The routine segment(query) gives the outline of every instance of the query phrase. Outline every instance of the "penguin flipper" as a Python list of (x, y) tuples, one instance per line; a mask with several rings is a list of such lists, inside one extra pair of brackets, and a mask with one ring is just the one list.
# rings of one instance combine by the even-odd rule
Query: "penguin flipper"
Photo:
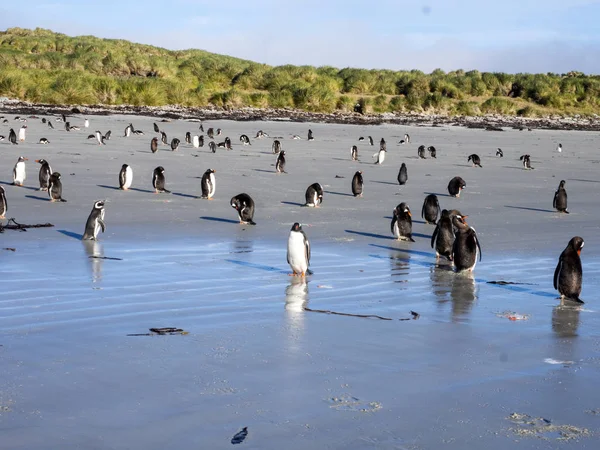
[(557, 209), (556, 208), (556, 206), (558, 195), (558, 191), (556, 191), (553, 199), (553, 208)]
[(105, 224), (103, 220), (99, 219), (98, 218), (98, 222), (101, 227), (102, 232), (104, 233), (105, 231)]
[(480, 262), (482, 258), (482, 254), (481, 247), (479, 241), (479, 240), (475, 234), (475, 238), (478, 250), (479, 250), (479, 260)]
[(435, 241), (438, 233), (439, 231), (439, 224), (437, 224), (435, 229), (432, 235), (431, 240), (431, 248), (434, 248)]
[(554, 288), (558, 290), (558, 280), (560, 272), (562, 268), (562, 256), (561, 256), (555, 269), (553, 280), (553, 284)]

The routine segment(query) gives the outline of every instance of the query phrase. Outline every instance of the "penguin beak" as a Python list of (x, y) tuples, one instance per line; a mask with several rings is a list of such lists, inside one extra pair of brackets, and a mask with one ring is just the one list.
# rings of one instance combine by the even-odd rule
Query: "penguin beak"
[(411, 218), (412, 216), (412, 215), (409, 209), (408, 211), (405, 212), (408, 214)]
[(35, 160), (36, 163), (40, 163), (40, 160), (38, 159)]
[(29, 159), (28, 158), (24, 158), (25, 161), (29, 161)]
[(577, 250), (578, 255), (580, 256), (581, 254), (582, 248), (581, 248)]

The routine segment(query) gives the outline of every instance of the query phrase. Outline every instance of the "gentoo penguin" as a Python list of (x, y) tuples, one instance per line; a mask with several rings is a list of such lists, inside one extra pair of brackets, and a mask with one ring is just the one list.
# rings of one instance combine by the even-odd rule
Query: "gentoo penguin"
[(154, 137), (151, 141), (150, 148), (152, 153), (156, 153), (158, 149), (158, 138)]
[(39, 159), (34, 161), (42, 165), (41, 166), (39, 172), (39, 182), (40, 186), (39, 191), (48, 191), (50, 177), (52, 173), (52, 169), (47, 161), (43, 159)]
[(355, 197), (359, 197), (360, 195), (362, 198), (363, 188), (363, 182), (362, 171), (357, 171), (354, 175), (352, 181), (352, 192)]
[(185, 141), (187, 144), (191, 144), (191, 139), (192, 141), (191, 134), (188, 130), (188, 132), (186, 132), (185, 137)]
[(408, 178), (407, 173), (407, 167), (405, 163), (402, 163), (400, 168), (399, 171), (397, 179), (400, 186), (402, 186), (406, 184)]
[(404, 136), (404, 140), (406, 143), (410, 143), (410, 138), (409, 134), (406, 133)]
[(406, 203), (402, 202), (394, 209), (391, 224), (391, 231), (397, 240), (402, 240), (415, 242), (412, 236), (412, 216), (409, 207)]
[(9, 142), (14, 145), (18, 145), (17, 138), (15, 131), (11, 128), (9, 131)]
[(105, 145), (104, 139), (105, 139), (101, 132), (97, 130), (95, 133), (95, 137), (98, 143), (98, 145)]
[(291, 139), (296, 140), (302, 140), (303, 138), (298, 135), (292, 135)]
[(201, 199), (207, 199), (212, 200), (216, 189), (215, 169), (207, 169), (203, 175), (201, 181), (201, 188), (202, 192)]
[(280, 151), (278, 155), (275, 167), (277, 173), (287, 173), (285, 170), (285, 166), (286, 162), (285, 157), (285, 151)]
[(224, 141), (225, 147), (228, 150), (232, 150), (232, 146), (231, 141), (229, 137), (226, 137)]
[(167, 134), (165, 132), (161, 131), (161, 141), (164, 145), (168, 145), (168, 141)]
[(242, 134), (239, 139), (240, 139), (240, 142), (244, 145), (251, 145), (250, 140), (248, 136), (244, 134)]
[(3, 141), (5, 138), (5, 136), (1, 135), (0, 136), (0, 141)]
[(218, 148), (226, 148), (226, 144), (223, 140), (223, 142), (219, 142), (217, 145)]
[(199, 128), (199, 129), (203, 134), (204, 132), (204, 128), (202, 123), (200, 123)]
[(358, 139), (359, 143), (361, 141), (364, 141), (365, 138), (362, 136), (361, 135)]
[(45, 145), (50, 143), (48, 139), (43, 137), (39, 139), (38, 144), (40, 144)]
[(86, 222), (85, 229), (82, 240), (97, 240), (97, 237), (100, 230), (104, 233), (105, 231), (105, 225), (104, 221), (105, 211), (105, 201), (99, 200), (95, 202)]
[(497, 148), (496, 155), (496, 156), (501, 157), (503, 157), (503, 151), (499, 148)]
[(527, 154), (520, 156), (520, 160), (522, 161), (524, 168), (528, 170), (533, 169), (531, 166), (530, 157), (531, 156)]
[(374, 142), (372, 136), (368, 136), (369, 143), (372, 147), (374, 144)]
[(211, 139), (214, 139), (214, 129), (212, 128), (208, 128), (207, 132), (207, 136)]
[(67, 117), (64, 113), (62, 114), (61, 115), (62, 122), (67, 122)]
[(51, 121), (48, 121), (47, 123), (49, 128), (52, 129), (54, 129), (54, 127)]
[(62, 198), (62, 184), (60, 180), (61, 176), (60, 172), (53, 172), (50, 176), (48, 188), (49, 197), (51, 202), (59, 201), (62, 202), (66, 202), (66, 200)]
[(567, 246), (560, 255), (554, 274), (553, 284), (555, 289), (557, 289), (561, 296), (561, 304), (566, 298), (579, 303), (585, 303), (579, 298), (582, 287), (582, 268), (580, 256), (581, 251), (584, 245), (584, 241), (580, 236), (575, 236), (569, 242)]
[(304, 277), (307, 274), (311, 274), (308, 269), (310, 262), (311, 252), (310, 247), (310, 243), (300, 224), (298, 223), (294, 223), (291, 229), (288, 240), (287, 249), (287, 261), (293, 272), (293, 276), (300, 276)]
[(157, 124), (155, 123), (153, 123), (153, 127), (155, 132), (158, 133), (160, 132), (160, 130)]
[(380, 143), (380, 151), (382, 150), (387, 151), (387, 149), (386, 142), (384, 138), (381, 138)]
[(70, 122), (66, 122), (65, 121), (64, 126), (65, 131), (69, 132), (71, 131), (71, 127)]
[(66, 131), (78, 131), (81, 129), (77, 126), (71, 125), (70, 122), (66, 122), (65, 127), (67, 129)]
[(481, 261), (481, 247), (475, 229), (469, 226), (464, 219), (467, 216), (462, 216), (458, 214), (452, 217), (452, 222), (456, 230), (455, 234), (455, 238), (452, 251), (452, 258), (457, 271), (461, 271), (465, 270), (470, 271), (474, 270), (477, 260)]
[(280, 141), (276, 139), (276, 140), (273, 141), (272, 147), (272, 151), (275, 155), (276, 154), (280, 153), (281, 149), (281, 145)]
[(144, 135), (144, 132), (142, 130), (138, 130), (134, 129), (132, 132), (136, 135)]
[(200, 140), (198, 135), (194, 135), (192, 138), (192, 146), (195, 148), (199, 148), (200, 146)]
[(46, 118), (42, 118), (41, 120), (43, 124), (46, 124), (47, 123), (47, 119)]
[(122, 137), (129, 137), (133, 131), (134, 129), (133, 125), (131, 123), (125, 128), (124, 132), (124, 136)]
[(472, 154), (468, 156), (468, 162), (471, 161), (474, 168), (475, 167), (477, 166), (481, 168), (481, 162), (480, 157), (476, 154)]
[(255, 209), (254, 202), (250, 196), (244, 192), (233, 197), (230, 202), (231, 206), (238, 212), (240, 223), (253, 225), (257, 224), (253, 221), (254, 209)]
[(553, 206), (557, 211), (568, 214), (570, 213), (567, 210), (567, 193), (565, 189), (565, 180), (561, 180), (558, 188), (555, 193), (553, 200)]
[(162, 166), (158, 166), (158, 167), (154, 169), (153, 174), (152, 184), (155, 190), (155, 194), (162, 193), (170, 193), (170, 191), (165, 188), (165, 178), (164, 174), (165, 170)]
[(24, 125), (19, 129), (19, 141), (23, 142), (26, 138), (26, 133), (27, 127), (28, 126)]
[(441, 256), (445, 257), (450, 261), (452, 261), (452, 250), (454, 242), (454, 233), (451, 215), (448, 210), (444, 209), (433, 233), (431, 239), (431, 246), (436, 252), (436, 260)]
[(217, 136), (219, 136), (223, 133), (222, 132), (221, 128), (217, 128), (216, 133)]
[(425, 152), (425, 147), (426, 146), (422, 145), (418, 147), (418, 157), (421, 159), (426, 159)]
[(177, 151), (178, 147), (179, 147), (180, 141), (178, 138), (173, 138), (170, 145), (172, 151)]
[(255, 139), (262, 139), (264, 136), (264, 132), (261, 130), (259, 130), (256, 134)]
[(109, 130), (109, 132), (108, 130), (104, 136), (104, 140), (110, 140), (111, 134), (111, 130)]
[(449, 194), (453, 197), (460, 197), (460, 193), (465, 187), (466, 189), (466, 183), (462, 178), (457, 176), (450, 180), (449, 184), (448, 185), (448, 190)]
[(84, 124), (84, 128), (89, 128), (89, 120), (86, 118), (85, 117)]
[(430, 154), (430, 157), (436, 159), (436, 154), (437, 152), (435, 147), (433, 146), (429, 146), (427, 149)]
[(310, 141), (314, 140), (314, 138), (313, 133), (311, 129), (309, 129), (308, 132), (307, 140)]
[(562, 145), (560, 142), (557, 147), (557, 150), (560, 154), (562, 151)]
[(374, 154), (373, 157), (376, 158), (375, 164), (379, 164), (380, 165), (384, 162), (386, 153), (386, 149), (385, 146), (381, 148), (380, 148), (379, 152)]
[(123, 164), (121, 169), (119, 173), (119, 186), (121, 190), (127, 190), (131, 187), (133, 178), (133, 172), (130, 166), (126, 164)]
[(22, 186), (26, 178), (26, 168), (25, 163), (28, 159), (20, 155), (17, 162), (14, 167), (13, 172), (13, 185)]
[(429, 194), (425, 199), (422, 207), (421, 216), (426, 222), (428, 224), (430, 223), (435, 225), (440, 211), (439, 201), (435, 194)]
[(306, 202), (304, 206), (313, 207), (319, 207), (323, 200), (323, 190), (322, 186), (318, 183), (312, 183), (307, 189), (305, 195)]
[(209, 149), (213, 152), (211, 153), (216, 153), (216, 149), (217, 147), (214, 141), (210, 141), (208, 145)]
[(352, 161), (358, 161), (358, 148), (356, 145), (352, 145), (351, 150), (351, 157)]
[(0, 187), (0, 219), (4, 219), (7, 211), (7, 202), (5, 193), (5, 189), (1, 186)]
[(204, 145), (204, 137), (202, 134), (198, 139), (199, 143), (199, 147), (203, 147)]

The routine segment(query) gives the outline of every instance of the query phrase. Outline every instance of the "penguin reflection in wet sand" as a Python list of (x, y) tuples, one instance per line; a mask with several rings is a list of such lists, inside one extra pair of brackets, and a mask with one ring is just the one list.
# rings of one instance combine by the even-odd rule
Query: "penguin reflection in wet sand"
[(241, 193), (231, 199), (230, 203), (233, 208), (237, 211), (240, 223), (244, 224), (257, 225), (253, 220), (255, 205), (253, 199), (249, 195), (245, 193)]
[(441, 256), (445, 257), (450, 261), (452, 261), (452, 252), (454, 241), (454, 231), (452, 223), (451, 213), (447, 210), (444, 209), (433, 233), (431, 239), (431, 246), (436, 252), (436, 260)]
[(466, 183), (462, 178), (457, 176), (450, 180), (449, 184), (448, 185), (448, 190), (449, 194), (453, 197), (460, 197), (460, 193), (465, 187), (466, 189)]
[(318, 183), (314, 183), (308, 187), (305, 194), (305, 199), (306, 201), (305, 206), (310, 207), (319, 207), (323, 200), (323, 190), (322, 186)]
[(362, 197), (363, 189), (363, 182), (362, 171), (357, 171), (354, 175), (352, 181), (352, 192), (355, 197)]
[(581, 293), (582, 285), (582, 266), (580, 257), (581, 251), (584, 245), (584, 239), (578, 236), (574, 236), (569, 242), (567, 246), (560, 255), (554, 274), (553, 284), (560, 294), (561, 304), (563, 303), (565, 298), (581, 304), (585, 303), (579, 297)]
[(216, 171), (213, 169), (207, 169), (203, 175), (201, 181), (201, 187), (202, 193), (201, 198), (204, 199), (212, 200), (216, 189), (216, 182), (215, 175)]
[(480, 157), (476, 154), (471, 154), (468, 158), (468, 162), (471, 161), (474, 168), (476, 166), (481, 168), (481, 162)]
[(402, 186), (406, 184), (408, 178), (407, 173), (407, 167), (405, 163), (402, 163), (401, 167), (400, 167), (398, 175), (397, 180), (400, 186)]
[(121, 190), (127, 190), (131, 187), (133, 178), (133, 172), (130, 166), (126, 164), (123, 164), (119, 174), (119, 186)]
[(553, 206), (557, 211), (568, 214), (570, 213), (567, 210), (567, 193), (565, 189), (565, 180), (561, 180), (558, 188), (555, 193), (553, 201)]
[(28, 159), (22, 156), (20, 156), (17, 161), (14, 167), (13, 172), (13, 185), (19, 186), (23, 186), (24, 182), (26, 178), (26, 170), (25, 163)]
[(49, 196), (51, 202), (66, 202), (68, 201), (62, 198), (62, 184), (60, 180), (61, 176), (60, 172), (55, 172), (50, 175), (48, 189)]
[(93, 208), (87, 220), (84, 233), (82, 240), (97, 240), (97, 237), (100, 230), (104, 233), (105, 231), (105, 225), (104, 221), (105, 211), (105, 201), (99, 200), (94, 203)]
[(0, 219), (4, 219), (7, 211), (7, 202), (5, 193), (5, 189), (1, 186), (0, 187)]
[(426, 222), (428, 224), (436, 224), (440, 209), (438, 198), (435, 194), (429, 194), (425, 199), (422, 207), (421, 216)]
[(39, 191), (47, 191), (48, 189), (50, 177), (52, 173), (52, 169), (47, 161), (43, 159), (35, 160), (35, 162), (41, 164), (38, 177), (40, 186)]
[(468, 216), (456, 215), (452, 216), (452, 222), (456, 230), (452, 253), (452, 258), (457, 272), (464, 271), (473, 271), (478, 260), (481, 261), (481, 250), (479, 241), (475, 229), (469, 226), (464, 219)]
[(394, 210), (391, 225), (391, 231), (397, 240), (402, 240), (415, 242), (412, 236), (412, 215), (408, 205), (403, 202), (398, 205)]
[(278, 156), (275, 167), (276, 167), (276, 172), (279, 173), (287, 173), (285, 170), (285, 166), (286, 162), (285, 157), (285, 151), (280, 151), (278, 155)]
[(158, 166), (158, 167), (154, 169), (152, 183), (155, 190), (155, 194), (162, 193), (170, 193), (170, 191), (165, 188), (165, 178), (164, 174), (165, 170), (162, 166)]
[(293, 272), (292, 276), (303, 276), (313, 274), (309, 269), (311, 253), (310, 247), (310, 243), (300, 224), (295, 222), (291, 229), (288, 240), (287, 249), (287, 261)]

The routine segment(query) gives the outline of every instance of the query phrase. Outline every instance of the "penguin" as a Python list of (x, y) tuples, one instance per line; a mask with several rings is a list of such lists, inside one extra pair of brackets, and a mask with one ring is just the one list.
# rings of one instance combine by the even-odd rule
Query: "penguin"
[(161, 131), (161, 141), (164, 145), (168, 145), (168, 140), (167, 136), (165, 132)]
[(97, 240), (97, 237), (100, 230), (104, 233), (106, 228), (104, 221), (105, 211), (105, 201), (99, 200), (95, 202), (86, 222), (85, 228), (82, 240)]
[(200, 146), (200, 140), (198, 135), (194, 135), (192, 138), (192, 146), (195, 148), (199, 148)]
[(476, 154), (472, 154), (468, 156), (468, 162), (471, 161), (474, 168), (476, 166), (481, 168), (481, 162), (480, 157)]
[(411, 136), (407, 133), (406, 132), (404, 136), (404, 140), (406, 143), (410, 143), (411, 142), (410, 137)]
[(208, 128), (207, 132), (207, 136), (211, 139), (214, 139), (214, 129), (212, 128)]
[(54, 129), (54, 127), (51, 121), (48, 121), (47, 124), (50, 129)]
[(133, 125), (131, 123), (125, 128), (124, 132), (124, 136), (122, 137), (129, 137), (133, 131), (134, 129)]
[(323, 200), (323, 194), (324, 192), (322, 186), (318, 183), (312, 183), (307, 189), (305, 195), (306, 202), (304, 206), (311, 207), (319, 207)]
[(560, 142), (557, 147), (557, 152), (560, 153), (562, 152), (562, 145)]
[(448, 185), (448, 190), (449, 194), (453, 197), (460, 197), (460, 193), (465, 187), (466, 189), (466, 183), (462, 178), (457, 176), (450, 180), (449, 184)]
[(24, 142), (26, 138), (26, 133), (27, 127), (28, 126), (24, 125), (19, 129), (19, 140), (20, 142)]
[(48, 191), (50, 177), (52, 173), (52, 169), (47, 161), (43, 159), (39, 159), (34, 161), (41, 164), (38, 177), (40, 186), (39, 191)]
[(0, 141), (3, 141), (5, 138), (5, 136), (1, 135), (0, 136)]
[(431, 248), (435, 249), (436, 253), (436, 260), (441, 256), (446, 257), (449, 261), (453, 261), (452, 250), (454, 242), (454, 231), (452, 223), (452, 218), (450, 212), (445, 209), (441, 211), (441, 216), (431, 237)]
[(211, 153), (216, 153), (216, 149), (217, 147), (214, 141), (210, 141), (208, 145), (209, 149), (213, 152)]
[(240, 139), (240, 142), (244, 145), (251, 145), (250, 140), (248, 136), (244, 134), (242, 134), (239, 139)]
[(140, 135), (144, 135), (144, 132), (141, 130), (135, 130), (135, 129), (131, 132), (134, 132), (132, 133), (139, 136)]
[(46, 118), (42, 118), (41, 120), (43, 124), (46, 124), (47, 123), (47, 119)]
[(314, 140), (314, 138), (313, 133), (311, 129), (309, 129), (308, 132), (307, 140), (310, 141)]
[(567, 210), (567, 193), (565, 189), (565, 180), (561, 180), (558, 188), (555, 193), (553, 200), (553, 206), (557, 211), (568, 214), (570, 213)]
[(160, 130), (157, 124), (155, 123), (153, 123), (153, 127), (155, 132), (158, 133), (160, 132)]
[(202, 134), (198, 139), (199, 143), (199, 147), (203, 147), (204, 145), (204, 137)]
[(357, 171), (354, 175), (352, 181), (352, 192), (355, 198), (356, 197), (362, 197), (363, 189), (363, 182), (362, 171)]
[(496, 156), (499, 157), (503, 157), (503, 153), (502, 149), (498, 148), (497, 147)]
[(226, 148), (226, 144), (223, 140), (223, 142), (219, 142), (217, 145), (217, 148)]
[(18, 145), (17, 138), (17, 136), (14, 130), (11, 128), (9, 131), (9, 142), (14, 145)]
[(421, 159), (426, 159), (425, 152), (425, 147), (426, 146), (422, 145), (418, 147), (418, 157)]
[(73, 126), (69, 125), (69, 130), (67, 131), (78, 131), (81, 129), (77, 126)]
[(201, 186), (202, 194), (201, 198), (204, 199), (212, 200), (216, 189), (216, 182), (215, 175), (216, 171), (213, 169), (207, 169), (203, 175), (201, 181)]
[(438, 198), (435, 194), (429, 194), (425, 199), (422, 207), (421, 216), (427, 224), (436, 224), (440, 209)]
[(150, 148), (152, 153), (156, 153), (158, 149), (158, 138), (154, 137), (151, 141)]
[(380, 151), (387, 151), (386, 140), (385, 142), (384, 138), (381, 138), (380, 143)]
[(399, 171), (397, 178), (399, 185), (402, 186), (406, 184), (408, 178), (407, 173), (407, 167), (405, 163), (402, 163), (400, 168)]
[(581, 293), (582, 285), (582, 266), (580, 257), (581, 251), (584, 245), (584, 239), (578, 236), (574, 236), (569, 242), (561, 254), (558, 261), (554, 274), (553, 283), (554, 287), (560, 294), (562, 304), (565, 298), (581, 304), (585, 303), (579, 297)]
[(68, 201), (62, 198), (62, 184), (60, 180), (61, 176), (60, 172), (53, 172), (50, 176), (48, 187), (48, 191), (51, 203), (57, 201), (63, 202)]
[(374, 144), (374, 142), (372, 136), (368, 136), (369, 143), (372, 147)]
[(111, 130), (109, 130), (104, 136), (104, 140), (110, 140), (111, 134)]
[(7, 202), (4, 187), (0, 186), (0, 219), (5, 219), (5, 215), (7, 211)]
[(180, 143), (180, 140), (177, 138), (173, 138), (170, 145), (172, 151), (177, 151)]
[(230, 202), (231, 205), (238, 213), (240, 223), (244, 224), (257, 225), (253, 220), (255, 206), (253, 199), (249, 195), (245, 193), (241, 193), (233, 197)]
[(308, 238), (302, 229), (302, 226), (298, 223), (294, 223), (291, 229), (288, 240), (287, 249), (287, 261), (291, 268), (294, 276), (304, 276), (311, 273), (308, 268), (309, 268), (311, 254), (310, 243)]
[(358, 161), (358, 148), (356, 145), (352, 145), (351, 150), (351, 160), (354, 161)]
[(415, 242), (412, 236), (412, 215), (409, 207), (406, 203), (402, 202), (394, 209), (391, 224), (391, 231), (397, 240), (403, 240), (413, 242)]
[(70, 122), (66, 122), (65, 121), (64, 126), (65, 131), (69, 132), (71, 131), (71, 127)]
[(380, 165), (384, 162), (385, 158), (386, 150), (385, 148), (380, 148), (379, 152), (374, 154), (373, 157), (376, 158), (375, 164), (379, 164)]
[(199, 128), (199, 129), (203, 134), (204, 132), (204, 128), (202, 123), (200, 123)]
[(39, 139), (38, 144), (40, 144), (45, 145), (50, 143), (49, 140), (43, 137)]
[(153, 174), (152, 184), (155, 190), (155, 194), (162, 193), (172, 193), (165, 188), (165, 178), (164, 173), (165, 169), (161, 166), (154, 169)]
[(264, 132), (262, 130), (258, 130), (256, 134), (255, 139), (262, 139), (262, 138), (266, 136), (264, 136)]
[(14, 167), (13, 172), (13, 185), (19, 186), (23, 186), (24, 182), (26, 178), (26, 168), (25, 163), (28, 159), (22, 156), (20, 156), (17, 161)]
[(232, 150), (232, 146), (231, 141), (229, 137), (226, 137), (224, 141), (225, 147), (228, 150)]
[(434, 159), (438, 159), (436, 157), (436, 152), (437, 154), (436, 148), (433, 146), (429, 146), (427, 149), (430, 154), (430, 157)]
[(458, 214), (452, 217), (452, 223), (456, 230), (452, 251), (452, 259), (457, 272), (464, 271), (473, 271), (478, 260), (481, 261), (481, 247), (475, 229), (469, 226), (464, 219), (466, 217)]
[(531, 156), (527, 154), (520, 156), (520, 159), (522, 162), (525, 169), (529, 170), (533, 169), (531, 166), (530, 157)]
[(280, 153), (281, 149), (281, 144), (279, 140), (274, 140), (272, 146), (272, 151), (275, 155), (276, 154)]
[(286, 162), (285, 157), (285, 151), (281, 151), (278, 155), (275, 167), (276, 167), (276, 172), (279, 173), (287, 173), (285, 170), (285, 166)]
[(67, 117), (64, 113), (62, 114), (61, 115), (62, 122), (67, 122)]
[(86, 118), (85, 117), (84, 124), (84, 128), (89, 128), (89, 120)]
[(359, 142), (363, 141), (366, 139), (362, 136), (361, 135), (358, 139)]
[(123, 164), (121, 169), (119, 173), (119, 186), (121, 190), (127, 190), (131, 187), (133, 178), (133, 172), (130, 166), (126, 164)]
[(187, 144), (191, 144), (192, 138), (191, 139), (191, 134), (188, 130), (188, 132), (186, 132), (185, 137), (185, 141)]
[(216, 133), (217, 136), (219, 136), (223, 133), (222, 132), (221, 128), (217, 128)]
[(105, 145), (105, 138), (100, 131), (96, 131), (95, 133), (95, 137), (98, 143), (98, 145)]

